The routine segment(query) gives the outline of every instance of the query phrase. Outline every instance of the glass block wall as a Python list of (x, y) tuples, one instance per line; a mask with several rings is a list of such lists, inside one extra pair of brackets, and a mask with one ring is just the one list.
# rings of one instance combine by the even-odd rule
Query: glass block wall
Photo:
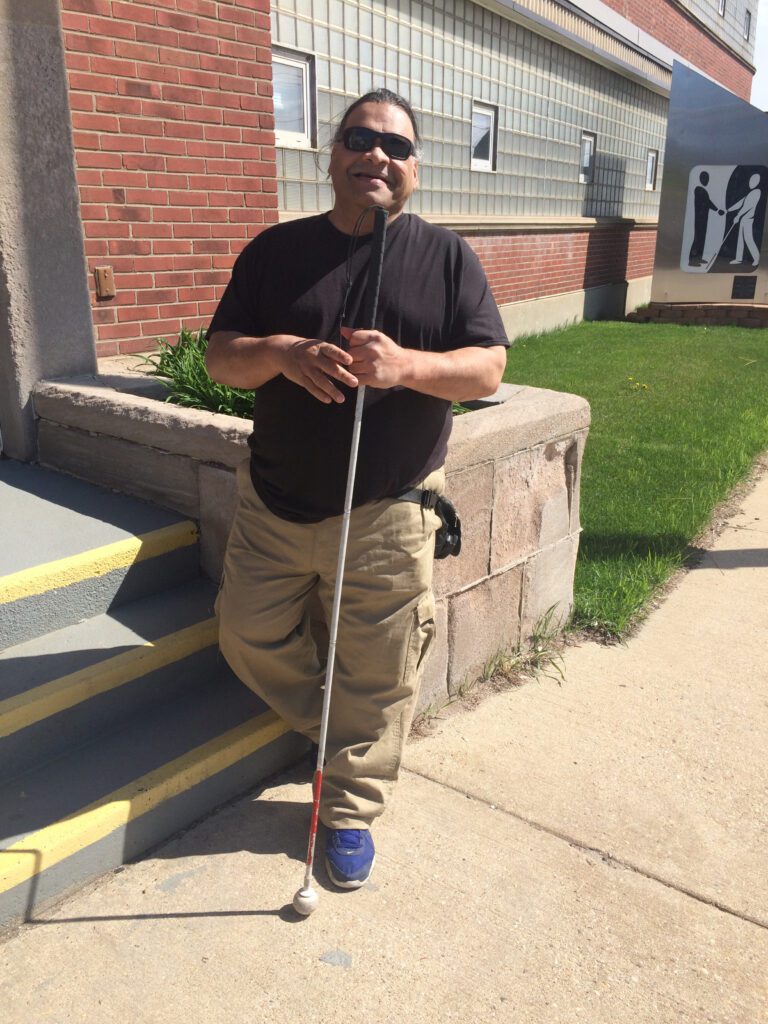
[[(662, 174), (667, 105), (666, 98), (467, 0), (274, 0), (272, 7), (272, 43), (315, 55), (320, 152), (278, 149), (279, 209), (288, 212), (327, 210), (332, 204), (332, 191), (326, 176), (328, 139), (352, 98), (381, 85), (407, 96), (416, 111), (425, 143), (419, 186), (409, 208), (426, 215), (571, 217), (576, 216), (656, 217), (659, 193), (644, 189), (648, 148), (660, 152), (659, 183)], [(499, 107), (497, 169), (493, 172), (470, 170), (471, 115), (473, 99)], [(580, 143), (583, 129), (597, 134), (594, 182), (579, 184)]]

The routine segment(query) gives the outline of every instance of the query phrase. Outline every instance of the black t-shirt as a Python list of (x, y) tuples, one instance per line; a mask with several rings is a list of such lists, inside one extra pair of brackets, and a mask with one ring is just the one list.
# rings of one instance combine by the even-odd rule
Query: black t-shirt
[[(410, 214), (402, 214), (388, 227), (376, 327), (404, 347), (441, 352), (474, 345), (508, 345), (501, 318), (476, 255), (461, 237)], [(273, 226), (256, 237), (242, 252), (207, 333), (231, 330), (257, 337), (283, 333), (341, 343), (339, 329), (345, 299), (350, 236), (338, 231), (325, 214)], [(254, 430), (249, 440), (252, 479), (257, 493), (273, 513), (292, 522), (315, 522), (343, 512), (356, 391), (334, 382), (347, 398), (343, 403), (324, 404), (280, 374), (257, 389), (254, 406)], [(367, 388), (352, 506), (404, 493), (444, 462), (451, 425), (451, 403), (400, 386), (388, 389)], [(360, 329), (371, 239), (369, 234), (358, 238), (349, 265), (350, 284), (343, 324)]]

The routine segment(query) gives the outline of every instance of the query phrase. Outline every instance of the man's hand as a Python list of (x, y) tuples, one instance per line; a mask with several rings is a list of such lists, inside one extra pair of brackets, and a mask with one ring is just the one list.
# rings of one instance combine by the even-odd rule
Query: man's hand
[(342, 334), (349, 342), (352, 359), (349, 369), (356, 377), (360, 385), (382, 388), (400, 386), (428, 395), (448, 400), (461, 401), (479, 398), (491, 394), (497, 389), (506, 365), (506, 349), (501, 345), (461, 347), (447, 352), (432, 352), (402, 347), (382, 332), (341, 327)]
[(356, 387), (359, 379), (345, 368), (353, 363), (353, 356), (329, 342), (325, 342), (313, 339), (297, 339), (281, 352), (281, 373), (288, 379), (304, 388), (314, 397), (326, 404), (333, 402), (342, 403), (345, 396), (334, 386), (333, 379), (337, 380), (351, 387)]
[(352, 356), (329, 342), (292, 335), (246, 336), (233, 331), (218, 331), (210, 338), (206, 356), (206, 365), (211, 378), (220, 383), (239, 388), (256, 389), (281, 374), (304, 389), (324, 404), (344, 402), (344, 396), (333, 384), (334, 379), (353, 387), (357, 387), (357, 380), (345, 367), (352, 362)]
[(382, 388), (389, 388), (402, 383), (410, 362), (408, 349), (404, 349), (382, 332), (371, 330), (356, 330), (352, 328), (342, 327), (340, 332), (349, 341), (351, 360), (350, 369), (355, 375), (360, 385)]

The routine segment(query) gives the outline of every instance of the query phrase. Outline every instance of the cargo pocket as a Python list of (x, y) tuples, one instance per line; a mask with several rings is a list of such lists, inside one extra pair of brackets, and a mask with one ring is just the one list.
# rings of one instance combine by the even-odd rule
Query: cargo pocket
[(402, 686), (416, 689), (419, 675), (423, 668), (425, 659), (431, 647), (435, 632), (435, 603), (433, 594), (429, 591), (418, 603), (412, 612), (411, 630), (409, 640), (402, 681)]

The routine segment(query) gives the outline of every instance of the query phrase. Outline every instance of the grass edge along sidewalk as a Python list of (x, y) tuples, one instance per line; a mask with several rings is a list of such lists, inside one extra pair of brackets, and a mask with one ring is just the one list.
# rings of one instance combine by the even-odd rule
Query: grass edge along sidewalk
[(695, 554), (691, 546), (710, 521), (714, 511), (749, 474), (758, 456), (768, 448), (768, 350), (763, 332), (742, 328), (591, 322), (543, 335), (519, 339), (509, 352), (505, 381), (575, 393), (587, 398), (592, 408), (592, 424), (584, 458), (581, 486), (582, 534), (576, 572), (572, 626), (614, 639), (626, 636), (645, 614), (651, 600), (677, 570)]

